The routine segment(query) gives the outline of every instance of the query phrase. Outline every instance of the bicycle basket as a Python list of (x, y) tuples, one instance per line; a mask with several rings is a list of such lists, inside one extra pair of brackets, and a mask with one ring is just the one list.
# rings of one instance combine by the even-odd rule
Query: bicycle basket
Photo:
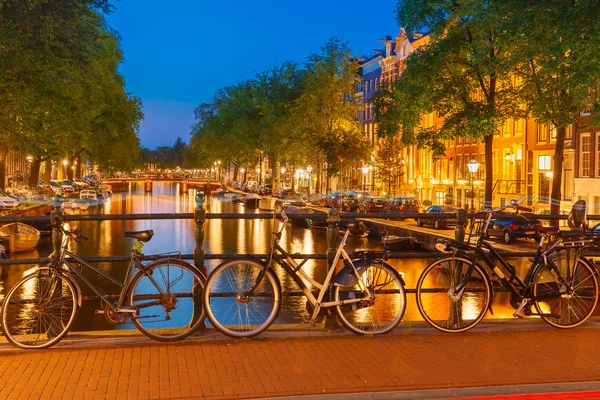
[(468, 242), (476, 242), (482, 234), (485, 224), (485, 218), (476, 217), (469, 219), (469, 231)]

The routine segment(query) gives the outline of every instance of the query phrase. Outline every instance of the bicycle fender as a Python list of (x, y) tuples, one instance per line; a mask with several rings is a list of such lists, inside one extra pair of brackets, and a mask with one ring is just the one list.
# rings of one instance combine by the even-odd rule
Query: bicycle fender
[(76, 280), (75, 278), (59, 269), (48, 267), (40, 267), (37, 272), (44, 270), (50, 271), (51, 269), (54, 270), (63, 277), (68, 280), (72, 283), (77, 293), (77, 304), (80, 308), (82, 305), (82, 292), (80, 286)]
[[(353, 269), (349, 266), (345, 265), (337, 274), (335, 277), (333, 285), (343, 287), (351, 287), (357, 284), (357, 277), (355, 274)], [(353, 261), (355, 268), (361, 277), (365, 270), (366, 262), (363, 260)], [(405, 285), (404, 278), (403, 280), (402, 274), (399, 274), (402, 284)]]

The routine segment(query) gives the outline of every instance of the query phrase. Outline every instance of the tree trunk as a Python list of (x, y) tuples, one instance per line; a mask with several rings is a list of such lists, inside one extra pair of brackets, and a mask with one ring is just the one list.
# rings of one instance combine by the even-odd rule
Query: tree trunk
[(493, 174), (493, 143), (494, 135), (490, 134), (485, 137), (485, 160), (486, 158), (485, 167), (486, 168), (485, 175), (485, 192), (484, 209), (492, 208), (493, 188), (494, 179)]
[[(554, 164), (552, 180), (551, 203), (550, 213), (557, 216), (560, 212), (560, 206), (562, 198), (561, 190), (562, 182), (562, 175), (564, 156), (564, 144), (566, 133), (566, 127), (562, 126), (563, 127), (556, 127), (557, 134), (554, 157)], [(559, 226), (559, 220), (551, 220), (551, 226)]]
[(45, 161), (44, 181), (44, 185), (49, 185), (52, 178), (52, 160), (49, 159)]
[(6, 189), (6, 161), (8, 154), (8, 150), (7, 146), (3, 145), (0, 145), (0, 188), (2, 189)]
[(74, 166), (74, 162), (75, 158), (73, 157), (69, 157), (68, 160), (68, 164), (66, 168), (67, 170), (66, 172), (68, 181), (73, 179)]
[(41, 157), (37, 156), (35, 156), (32, 160), (30, 174), (28, 184), (30, 188), (36, 188), (39, 180), (39, 176), (41, 164)]
[(82, 162), (82, 158), (80, 157), (78, 157), (75, 159), (77, 162), (75, 170), (75, 178), (81, 178), (83, 165)]

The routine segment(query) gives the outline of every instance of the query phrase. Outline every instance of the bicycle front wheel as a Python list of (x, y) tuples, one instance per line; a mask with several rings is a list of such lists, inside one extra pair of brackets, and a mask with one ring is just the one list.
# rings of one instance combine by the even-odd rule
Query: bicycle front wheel
[(68, 332), (75, 318), (77, 303), (77, 291), (69, 278), (61, 273), (51, 268), (43, 268), (38, 271), (24, 277), (9, 291), (4, 300), (1, 312), (2, 316), (2, 327), (7, 340), (14, 346), (25, 349), (40, 349), (47, 348), (59, 342)]
[(534, 282), (533, 295), (535, 308), (545, 322), (559, 328), (572, 328), (578, 326), (587, 320), (592, 314), (596, 306), (598, 297), (598, 286), (594, 269), (588, 264), (580, 259), (570, 261), (566, 253), (554, 260), (556, 270), (547, 265), (541, 266), (536, 275)]
[[(490, 298), (490, 285), (487, 276), (481, 267), (476, 263), (471, 274), (466, 276), (472, 261), (464, 258), (446, 258), (434, 262), (425, 269), (419, 278), (416, 289), (417, 306), (423, 318), (433, 327), (444, 332), (463, 332), (473, 327), (482, 320), (488, 310)], [(455, 289), (462, 282), (466, 283), (462, 291), (457, 293)]]
[[(357, 271), (362, 282), (371, 292), (375, 297), (374, 299), (346, 304), (336, 306), (337, 315), (344, 326), (353, 333), (360, 334), (381, 334), (389, 332), (395, 328), (401, 320), (404, 314), (406, 306), (406, 297), (403, 281), (399, 273), (388, 264), (383, 262), (374, 262), (366, 266), (356, 265)], [(366, 296), (365, 291), (361, 289), (358, 280), (354, 279), (353, 286), (341, 286), (336, 283), (334, 290), (334, 297), (335, 301), (351, 300)]]
[[(224, 334), (234, 338), (251, 337), (258, 335), (270, 326), (276, 318), (281, 307), (281, 290), (278, 278), (271, 269), (254, 260), (231, 260), (217, 266), (209, 275), (204, 294), (204, 304), (208, 318), (212, 326)], [(258, 282), (259, 274), (264, 271), (262, 279)], [(247, 293), (252, 289), (252, 293)]]
[(146, 265), (145, 269), (138, 272), (131, 281), (127, 305), (137, 311), (132, 317), (133, 324), (145, 335), (153, 339), (161, 341), (173, 341), (180, 340), (192, 334), (199, 329), (205, 318), (205, 314), (202, 304), (202, 292), (204, 288), (205, 279), (202, 273), (194, 266), (184, 261), (173, 259), (164, 259)]

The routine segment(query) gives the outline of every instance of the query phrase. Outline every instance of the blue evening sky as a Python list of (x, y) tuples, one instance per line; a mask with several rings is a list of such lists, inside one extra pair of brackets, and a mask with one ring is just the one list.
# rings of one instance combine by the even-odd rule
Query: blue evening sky
[(127, 90), (143, 99), (145, 119), (142, 123), (140, 135), (143, 146), (151, 148), (163, 145), (173, 145), (178, 135), (188, 142), (191, 125), (194, 121), (193, 110), (201, 102), (209, 101), (218, 88), (252, 77), (257, 73), (286, 60), (303, 62), (308, 54), (315, 52), (333, 36), (348, 42), (356, 54), (371, 55), (373, 49), (381, 47), (378, 41), (386, 35), (396, 36), (399, 30), (395, 18), (395, 0), (382, 0), (375, 3), (353, 0), (223, 0), (217, 1), (195, 0), (160, 1), (154, 0), (123, 0), (116, 2), (117, 11), (108, 17), (109, 23), (121, 34), (126, 63), (120, 68), (127, 81)]

